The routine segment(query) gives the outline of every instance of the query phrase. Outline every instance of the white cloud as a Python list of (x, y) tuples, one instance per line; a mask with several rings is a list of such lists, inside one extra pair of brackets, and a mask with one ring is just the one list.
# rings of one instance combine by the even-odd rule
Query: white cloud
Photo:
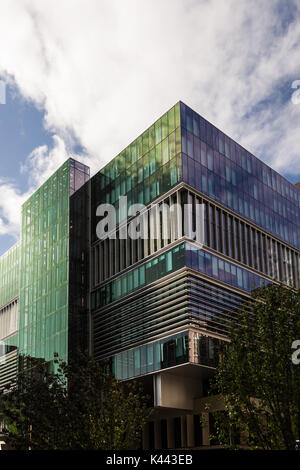
[[(294, 79), (300, 79), (300, 8), (296, 1), (264, 0), (260, 2), (253, 0), (146, 0), (63, 0), (56, 2), (49, 0), (1, 0), (0, 43), (6, 45), (0, 49), (0, 72), (10, 74), (23, 96), (46, 111), (45, 126), (54, 133), (54, 150), (39, 146), (29, 157), (22, 167), (31, 175), (33, 185), (37, 184), (52, 172), (64, 159), (75, 141), (79, 141), (87, 153), (82, 157), (95, 171), (108, 161), (173, 104), (181, 99), (238, 141), (279, 170), (299, 173), (299, 149), (300, 107), (281, 100), (282, 84), (288, 88)], [(284, 17), (293, 14), (295, 19), (286, 27), (283, 23)], [(285, 89), (286, 96), (292, 95), (292, 90)]]
[(70, 156), (82, 162), (82, 157), (78, 155), (68, 154), (64, 141), (58, 136), (53, 135), (53, 146), (50, 150), (47, 145), (38, 147), (29, 155), (24, 164), (21, 165), (21, 172), (28, 174), (29, 189), (23, 193), (18, 189), (15, 182), (8, 180), (4, 178), (0, 179), (0, 193), (2, 196), (0, 200), (0, 235), (10, 235), (17, 240), (20, 234), (21, 212), (21, 206), (41, 184), (43, 184), (64, 162)]
[(21, 165), (21, 173), (28, 173), (28, 180), (32, 187), (32, 191), (46, 181), (65, 161), (70, 156), (78, 160), (82, 160), (81, 156), (68, 153), (65, 143), (61, 137), (54, 135), (53, 138), (53, 147), (49, 149), (47, 145), (40, 146), (33, 150), (26, 160), (24, 164)]
[(0, 235), (12, 235), (16, 240), (19, 236), (21, 216), (21, 206), (30, 195), (31, 192), (21, 193), (13, 182), (4, 179), (0, 179), (0, 192), (1, 196), (0, 201)]

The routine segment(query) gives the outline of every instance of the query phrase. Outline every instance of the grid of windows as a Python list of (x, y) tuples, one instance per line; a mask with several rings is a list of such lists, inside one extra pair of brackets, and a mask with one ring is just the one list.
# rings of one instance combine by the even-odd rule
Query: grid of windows
[[(124, 380), (154, 372), (185, 363), (190, 362), (216, 368), (218, 362), (220, 349), (225, 341), (206, 335), (189, 331), (186, 331), (164, 338), (158, 341), (148, 343), (142, 346), (124, 351), (110, 358), (111, 362), (112, 371), (116, 378), (120, 380)], [(190, 347), (191, 342), (195, 342), (195, 348)]]
[(198, 332), (190, 331), (190, 342), (194, 342), (193, 352), (191, 359), (190, 357), (191, 362), (212, 367), (217, 367), (219, 358), (219, 353), (224, 341), (214, 337), (208, 336)]
[(18, 328), (18, 299), (15, 300), (8, 304), (4, 307), (0, 309), (0, 341), (16, 332)]
[(18, 243), (5, 253), (5, 254), (0, 257), (0, 306), (4, 305), (19, 295), (19, 280), (20, 276), (19, 274), (20, 266), (19, 262), (20, 258), (20, 243)]
[(213, 283), (194, 274), (188, 276), (188, 286), (187, 284), (189, 301), (188, 306), (188, 310), (191, 317), (191, 324), (194, 320), (196, 329), (220, 335), (225, 338), (228, 334), (228, 330), (231, 323), (236, 320), (237, 313), (241, 306), (251, 312), (252, 299), (246, 295), (235, 292), (225, 287)]
[(187, 279), (184, 273), (178, 273), (177, 276), (173, 276), (160, 282), (133, 293), (117, 303), (113, 303), (95, 312), (92, 317), (93, 339), (94, 354), (96, 359), (101, 359), (106, 358), (126, 348), (135, 346), (153, 339), (159, 335), (163, 335), (189, 324), (188, 317)]
[[(92, 262), (91, 279), (92, 287), (95, 287), (111, 277), (160, 250), (176, 240), (181, 239), (184, 232), (184, 222), (188, 214), (190, 218), (192, 231), (196, 233), (196, 240), (219, 252), (276, 280), (298, 288), (300, 275), (300, 259), (297, 251), (258, 229), (255, 225), (251, 225), (230, 214), (225, 208), (221, 209), (204, 198), (189, 190), (179, 189), (157, 204), (157, 217), (153, 218), (152, 210), (154, 206), (150, 206), (139, 218), (143, 221), (146, 237), (135, 239), (128, 238), (124, 240), (120, 239), (120, 228), (115, 233), (116, 239), (102, 240), (92, 248), (91, 257)], [(198, 220), (198, 229), (196, 223), (196, 204), (205, 206), (204, 215), (204, 241), (197, 238), (202, 222)], [(167, 208), (165, 213), (161, 208), (161, 206)], [(177, 215), (179, 207), (181, 216)], [(190, 211), (185, 207), (191, 207)]]
[(249, 292), (255, 288), (268, 284), (270, 281), (230, 262), (226, 261), (219, 257), (195, 246), (188, 243), (186, 245), (186, 265), (191, 268), (196, 270), (202, 273), (226, 283), (232, 286)]
[[(102, 203), (109, 203), (114, 205), (116, 209), (117, 223), (124, 220), (125, 214), (120, 214), (119, 205), (119, 197), (126, 195), (128, 207), (134, 203), (148, 204), (159, 196), (167, 191), (181, 180), (181, 139), (179, 102), (166, 113), (131, 144), (94, 176), (91, 181), (92, 193), (92, 215), (96, 214), (96, 207)], [(93, 216), (92, 241), (96, 241), (96, 217)]]
[(0, 391), (5, 387), (6, 387), (14, 381), (17, 374), (18, 366), (18, 354), (16, 348), (11, 349), (7, 348), (6, 356), (4, 362), (0, 361)]
[(182, 227), (184, 218), (181, 206), (181, 191), (176, 191), (168, 197), (162, 200), (158, 203), (150, 206), (139, 215), (139, 227), (143, 232), (142, 236), (136, 239), (129, 236), (124, 240), (124, 227), (127, 235), (130, 231), (130, 226), (132, 219), (125, 224), (119, 227), (113, 234), (114, 238), (108, 238), (101, 240), (92, 247), (91, 257), (92, 265), (91, 274), (92, 272), (91, 282), (93, 288), (123, 270), (144, 259), (165, 247), (171, 243), (182, 238)]
[(185, 263), (184, 248), (184, 244), (175, 247), (159, 256), (152, 259), (147, 262), (142, 264), (136, 268), (129, 271), (101, 287), (92, 293), (91, 300), (91, 308), (92, 310), (100, 308), (127, 295), (135, 290), (147, 285), (163, 277), (169, 273), (173, 272), (183, 267)]
[(11, 380), (16, 371), (17, 359), (18, 333), (17, 335), (18, 323), (18, 317), (20, 273), (20, 258), (21, 248), (20, 243), (16, 243), (13, 247), (0, 257), (0, 340), (6, 346), (1, 348), (3, 354), (7, 354), (5, 361), (2, 365), (0, 360), (0, 388)]
[(28, 355), (34, 358), (44, 358), (48, 361), (53, 359), (53, 355), (56, 351), (62, 359), (67, 360), (67, 345), (68, 341), (67, 332), (68, 303), (69, 217), (70, 179), (70, 161), (68, 160), (34, 194), (22, 207), (22, 242), (19, 323), (19, 342), (20, 354)]
[(71, 196), (70, 201), (69, 267), (69, 287), (68, 336), (68, 355), (70, 360), (75, 356), (80, 348), (82, 351), (88, 350), (88, 323), (90, 282), (89, 271), (89, 232), (88, 228), (89, 224), (89, 184), (85, 184)]
[(294, 287), (299, 289), (300, 269), (300, 256), (297, 250), (290, 247), (272, 237), (266, 233), (232, 215), (224, 209), (218, 207), (204, 198), (200, 197), (191, 191), (182, 191), (181, 201), (185, 202), (189, 202), (193, 208), (194, 220), (195, 218), (195, 205), (202, 203), (205, 205), (205, 212), (204, 231), (205, 245), (220, 253), (270, 277), (270, 278)]
[(84, 185), (89, 179), (90, 177), (90, 169), (88, 166), (84, 165), (83, 164), (72, 159), (69, 160), (70, 164), (70, 195), (71, 195)]
[(233, 216), (211, 204), (207, 203), (206, 218), (206, 235), (207, 245), (215, 250), (252, 268), (265, 274), (273, 279), (299, 289), (300, 259), (299, 254), (296, 250), (289, 247), (268, 235)]
[(17, 332), (8, 337), (3, 339), (3, 342), (6, 346), (8, 351), (10, 351), (15, 350), (18, 346), (18, 334)]
[[(214, 284), (213, 282), (190, 274), (179, 273), (177, 277), (175, 271), (186, 266), (214, 279), (220, 280), (229, 285), (249, 293), (251, 289), (269, 282), (264, 278), (189, 243), (183, 243), (179, 246), (143, 264), (108, 283), (93, 293), (92, 307), (94, 311), (93, 317), (94, 349), (95, 357), (99, 359), (109, 357), (112, 352), (132, 346), (137, 343), (149, 340), (154, 336), (195, 321), (196, 326), (208, 332), (216, 333), (226, 336), (230, 322), (235, 319), (236, 313), (242, 303), (250, 302), (249, 297)], [(159, 284), (154, 282), (166, 276)], [(168, 279), (172, 273), (173, 277)]]
[[(112, 358), (117, 377), (127, 378), (155, 371), (186, 360), (185, 335), (181, 334), (156, 341), (158, 337), (177, 333), (191, 325), (211, 334), (226, 336), (228, 326), (242, 303), (248, 302), (251, 289), (269, 282), (263, 275), (299, 288), (299, 252), (275, 239), (275, 235), (295, 247), (300, 247), (300, 227), (299, 223), (300, 193), (298, 189), (182, 103), (177, 103), (97, 174), (87, 185), (72, 198), (70, 211), (70, 196), (85, 184), (89, 177), (89, 168), (70, 159), (24, 204), (22, 215), (22, 241), (0, 259), (0, 306), (6, 305), (2, 312), (7, 313), (9, 303), (18, 296), (20, 275), (19, 341), (20, 353), (51, 361), (54, 351), (67, 360), (71, 342), (67, 338), (72, 329), (73, 347), (87, 341), (88, 297), (91, 288), (92, 331), (96, 359)], [(96, 241), (96, 207), (102, 203), (112, 203), (117, 211), (117, 223), (124, 222), (125, 214), (120, 210), (119, 197), (127, 195), (127, 210), (132, 203), (147, 205), (148, 239)], [(169, 191), (163, 202), (168, 205), (192, 203), (193, 209), (188, 209), (189, 223), (195, 227), (196, 216), (195, 203), (205, 203), (205, 247), (182, 240), (183, 228), (173, 216), (170, 236), (165, 237), (161, 214), (154, 225), (149, 210), (152, 201)], [(201, 337), (194, 349), (200, 363), (211, 366), (216, 359), (215, 348), (219, 341)], [(15, 348), (17, 336), (11, 328), (6, 346)], [(253, 274), (246, 266), (263, 274)], [(2, 323), (7, 330), (7, 314)], [(241, 221), (237, 213), (249, 221)], [(253, 224), (265, 228), (265, 233)]]
[(169, 336), (160, 340), (137, 347), (138, 348), (129, 349), (112, 357), (112, 371), (117, 379), (123, 380), (128, 379), (184, 363), (189, 362), (188, 337), (188, 331), (186, 331), (175, 335)]
[(227, 336), (230, 323), (235, 320), (238, 311), (242, 305), (250, 310), (253, 300), (246, 294), (235, 292), (224, 286), (218, 285), (211, 280), (205, 279), (194, 273), (183, 271), (174, 276), (163, 280), (135, 293), (130, 294), (122, 300), (102, 308), (93, 314), (92, 319), (94, 355), (96, 359), (102, 360), (120, 352), (125, 352), (128, 348), (137, 347), (144, 343), (153, 341), (159, 335), (169, 334), (187, 326), (194, 327), (203, 332), (217, 334), (223, 338)]
[(274, 234), (300, 249), (300, 191), (292, 184), (261, 161), (252, 155), (188, 107), (181, 102), (182, 150), (183, 180), (192, 186)]
[(189, 243), (183, 243), (174, 248), (125, 273), (114, 280), (103, 285), (92, 293), (91, 298), (91, 310), (96, 310), (124, 297), (132, 292), (157, 280), (185, 266), (192, 268), (208, 276), (219, 280), (239, 289), (249, 292), (255, 288), (271, 282), (263, 277), (255, 274), (247, 270)]

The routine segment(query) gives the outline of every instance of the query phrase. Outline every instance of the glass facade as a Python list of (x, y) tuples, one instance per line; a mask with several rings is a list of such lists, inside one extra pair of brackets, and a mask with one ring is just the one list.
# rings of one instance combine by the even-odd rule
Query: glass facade
[(69, 246), (70, 230), (70, 196), (83, 185), (89, 178), (89, 168), (72, 159), (68, 159), (22, 206), (22, 216), (21, 259), (19, 319), (19, 354), (50, 361), (53, 359), (54, 353), (58, 353), (61, 359), (68, 361), (69, 296), (70, 266)]
[[(163, 368), (158, 357), (152, 361), (152, 346), (157, 335), (169, 335), (177, 328), (187, 328), (192, 323), (208, 333), (198, 341), (198, 364), (215, 366), (219, 340), (208, 336), (216, 334), (225, 339), (230, 324), (241, 305), (248, 303), (251, 290), (270, 282), (279, 281), (297, 287), (299, 275), (299, 228), (296, 222), (300, 206), (299, 190), (185, 105), (180, 102), (91, 179), (91, 287), (91, 307), (94, 354), (97, 359), (113, 358), (113, 366), (117, 377), (124, 379), (149, 373)], [(96, 240), (96, 208), (101, 203), (112, 203), (117, 210), (117, 224), (125, 219), (125, 214), (119, 212), (119, 196), (127, 196), (127, 210), (131, 204), (140, 203), (148, 206), (143, 216), (150, 235), (143, 240), (122, 240), (117, 229), (115, 240)], [(179, 237), (177, 245), (171, 248), (167, 245), (175, 242), (173, 235), (163, 238), (163, 215), (156, 227), (160, 234), (159, 242), (151, 234), (151, 219), (147, 211), (158, 197), (171, 208), (175, 204), (180, 205), (184, 214), (188, 213), (194, 230), (197, 203), (204, 206), (204, 245), (191, 244)], [(180, 232), (180, 224), (173, 218), (171, 224)], [(191, 188), (178, 187), (179, 183), (187, 183)], [(190, 209), (185, 209), (183, 204), (190, 204)], [(188, 271), (181, 268), (192, 268), (193, 272)], [(296, 248), (287, 247), (287, 243)]]
[(232, 291), (229, 287), (221, 286), (210, 280), (199, 277), (196, 273), (188, 275), (188, 311), (191, 319), (190, 324), (195, 320), (196, 331), (200, 329), (208, 334), (216, 334), (224, 338), (228, 337), (228, 332), (231, 322), (236, 320), (241, 305), (250, 312), (253, 301), (246, 293), (236, 292)]
[(94, 312), (92, 316), (93, 348), (94, 357), (99, 360), (108, 358), (122, 350), (152, 341), (159, 336), (168, 335), (175, 329), (187, 327), (189, 323), (188, 300), (187, 292), (188, 286), (188, 280), (185, 272), (174, 274), (168, 278), (144, 287), (117, 302), (112, 303)]
[(69, 160), (70, 164), (70, 195), (72, 195), (88, 181), (90, 177), (90, 169), (88, 166), (84, 165), (83, 164), (72, 159)]
[(187, 106), (181, 103), (182, 152), (182, 165), (183, 181), (222, 204), (294, 246), (300, 249), (300, 191), (291, 183), (243, 148)]
[(6, 351), (10, 351), (15, 350), (18, 346), (18, 333), (16, 333), (2, 340), (3, 342), (7, 347)]
[(250, 271), (225, 260), (220, 257), (189, 243), (183, 243), (179, 245), (129, 271), (103, 286), (92, 293), (91, 300), (91, 309), (96, 310), (124, 297), (132, 292), (160, 279), (168, 274), (176, 271), (186, 266), (196, 270), (208, 276), (219, 280), (239, 289), (249, 292), (253, 289), (269, 283), (270, 281), (263, 277), (255, 274)]
[(260, 287), (269, 283), (270, 281), (249, 271), (223, 259), (222, 258), (188, 243), (186, 245), (186, 266), (194, 269), (210, 277), (214, 278), (232, 286), (249, 292), (254, 289)]
[[(128, 207), (134, 203), (148, 204), (167, 191), (181, 180), (181, 141), (180, 118), (180, 105), (178, 103), (166, 113), (92, 178), (92, 214), (96, 214), (96, 207), (102, 203), (109, 203), (114, 205), (116, 209), (117, 223), (124, 219), (124, 214), (120, 214), (119, 207), (119, 197), (126, 195)], [(95, 216), (93, 218), (92, 241), (96, 240)]]
[[(208, 333), (217, 334), (224, 338), (227, 336), (230, 322), (236, 318), (237, 312), (243, 303), (245, 307), (252, 302), (249, 296), (251, 290), (268, 283), (270, 281), (238, 265), (193, 244), (186, 242), (176, 246), (117, 277), (92, 293), (92, 324), (94, 356), (100, 360), (114, 356), (116, 372), (120, 378), (131, 377), (135, 369), (128, 352), (137, 343), (149, 344), (158, 335), (163, 335), (181, 327), (191, 326), (195, 321), (195, 328), (200, 328)], [(140, 370), (139, 375), (155, 371), (153, 363)], [(138, 346), (135, 353), (139, 359), (142, 350), (145, 355), (148, 348)], [(181, 268), (192, 268), (192, 273)], [(222, 282), (224, 286), (217, 284), (213, 281)], [(122, 353), (113, 354), (122, 348)], [(197, 272), (205, 277), (198, 277)]]
[[(111, 358), (113, 375), (120, 380), (125, 380), (155, 372), (171, 367), (187, 363), (193, 363), (215, 368), (218, 363), (220, 350), (225, 342), (220, 339), (197, 333), (186, 330), (182, 332), (162, 339), (158, 341), (152, 342), (136, 348), (130, 349), (115, 355)], [(196, 346), (192, 354), (189, 350), (189, 342), (194, 342)]]
[(189, 348), (188, 350), (189, 338), (188, 331), (184, 331), (184, 332), (164, 338), (160, 340), (146, 344), (137, 348), (129, 349), (112, 357), (112, 370), (116, 378), (123, 380), (128, 379), (185, 363), (189, 362)]
[[(201, 330), (195, 342), (193, 363), (211, 366), (215, 364), (219, 342), (214, 336), (226, 337), (229, 325), (241, 304), (248, 305), (251, 290), (269, 282), (281, 282), (299, 288), (300, 206), (300, 192), (297, 188), (185, 105), (179, 102), (129, 145), (90, 180), (88, 167), (72, 159), (65, 162), (22, 206), (22, 240), (0, 259), (0, 310), (3, 314), (0, 325), (4, 332), (11, 331), (4, 340), (10, 351), (18, 344), (20, 354), (51, 362), (56, 351), (64, 361), (79, 347), (88, 348), (90, 335), (93, 354), (98, 361), (110, 359), (117, 378), (125, 379), (150, 373), (190, 361), (187, 345), (190, 328)], [(124, 221), (126, 215), (120, 210), (120, 196), (127, 196), (127, 206), (138, 203), (146, 205), (143, 215), (148, 235), (142, 239), (123, 239), (117, 227), (115, 240), (98, 240), (96, 233), (97, 222), (96, 209), (100, 203), (111, 203), (116, 208), (117, 224)], [(163, 210), (156, 217), (150, 210), (159, 197), (158, 209), (166, 203), (171, 213), (170, 233), (166, 234)], [(201, 204), (203, 208), (204, 240), (200, 241), (196, 207)], [(8, 318), (12, 319), (18, 308), (18, 332), (8, 329)], [(186, 216), (197, 237), (184, 236), (184, 220)], [(179, 220), (180, 211), (185, 216)]]
[[(82, 289), (77, 286), (79, 275), (81, 288), (82, 273), (77, 270), (82, 264), (82, 233), (85, 233), (84, 242), (87, 251), (88, 204), (83, 209), (81, 197), (79, 204), (76, 195), (89, 179), (89, 168), (70, 158), (25, 202), (22, 208), (22, 227), (21, 240), (0, 258), (0, 340), (5, 344), (1, 351), (6, 355), (5, 360), (0, 367), (0, 388), (13, 379), (18, 368), (25, 364), (22, 357), (26, 356), (27, 365), (34, 364), (34, 360), (53, 360), (54, 353), (58, 353), (63, 360), (68, 360), (70, 353), (70, 345), (81, 344), (78, 337), (83, 334), (82, 322), (78, 322), (79, 314), (78, 303), (82, 307)], [(72, 341), (69, 341), (69, 331), (72, 331)], [(74, 194), (72, 204), (69, 197)], [(70, 250), (70, 237), (73, 245)], [(87, 337), (87, 325), (84, 336)], [(85, 326), (87, 316), (85, 311)], [(85, 337), (85, 347), (88, 343)]]
[(68, 286), (69, 278), (68, 274), (69, 250), (69, 210), (70, 188), (70, 161), (68, 160), (24, 204), (22, 210), (22, 243), (20, 293), (19, 320), (19, 353), (34, 358), (43, 358), (47, 361), (51, 361), (56, 351), (62, 359), (67, 360), (68, 332)]
[(204, 365), (211, 367), (216, 367), (218, 363), (219, 357), (219, 353), (221, 348), (224, 343), (225, 342), (217, 338), (197, 333), (193, 332), (191, 336), (192, 336), (192, 340), (196, 342), (196, 347), (194, 351), (194, 357), (191, 358), (192, 362), (199, 364)]
[(0, 258), (0, 307), (6, 304), (19, 295), (20, 267), (20, 243), (19, 242), (3, 255)]
[(127, 295), (132, 292), (165, 276), (169, 273), (174, 272), (185, 266), (184, 244), (175, 247), (159, 256), (158, 256), (147, 262), (142, 264), (138, 267), (127, 272), (116, 279), (93, 292), (91, 298), (91, 309), (94, 310), (104, 306)]
[(89, 184), (84, 184), (70, 197), (70, 227), (69, 250), (69, 305), (68, 328), (68, 353), (69, 359), (77, 353), (78, 349), (85, 351), (88, 350), (88, 332), (90, 279), (89, 276), (89, 242), (90, 238), (89, 223)]
[(0, 340), (2, 344), (0, 347), (0, 355), (8, 355), (2, 365), (0, 357), (0, 388), (6, 385), (16, 370), (17, 358), (16, 352), (18, 345), (18, 318), (20, 271), (20, 243), (17, 243), (0, 258)]

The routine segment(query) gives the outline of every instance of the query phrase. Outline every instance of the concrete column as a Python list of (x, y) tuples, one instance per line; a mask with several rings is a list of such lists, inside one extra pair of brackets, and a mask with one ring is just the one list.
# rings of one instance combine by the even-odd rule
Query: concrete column
[(161, 233), (161, 228), (160, 215), (160, 211), (158, 207), (156, 207), (156, 228), (157, 246), (157, 250), (161, 249), (162, 247), (162, 241), (160, 233)]
[(161, 424), (160, 420), (158, 420), (154, 422), (154, 445), (155, 449), (160, 449), (162, 448), (161, 439)]
[(173, 201), (171, 196), (169, 196), (170, 217), (170, 235), (171, 243), (175, 241), (175, 217)]
[(187, 439), (187, 447), (190, 448), (194, 447), (195, 446), (194, 431), (194, 416), (192, 415), (187, 415), (186, 418)]
[(187, 444), (187, 440), (186, 423), (186, 416), (181, 416), (181, 446), (182, 448), (186, 448)]
[(154, 215), (155, 209), (150, 209), (150, 253), (151, 255), (154, 251), (154, 239), (156, 236), (156, 230), (155, 219)]
[(144, 257), (147, 257), (149, 254), (148, 246), (149, 230), (149, 222), (148, 220), (149, 214), (148, 210), (142, 217), (143, 217), (144, 231), (146, 238), (142, 240), (142, 242), (144, 246)]
[(201, 412), (202, 424), (202, 435), (203, 445), (209, 446), (210, 444), (210, 438), (209, 433), (210, 435), (209, 426), (209, 413), (207, 412), (203, 412), (202, 414)]
[(175, 447), (174, 428), (174, 423), (173, 418), (168, 418), (167, 421), (167, 441), (168, 449), (174, 449)]

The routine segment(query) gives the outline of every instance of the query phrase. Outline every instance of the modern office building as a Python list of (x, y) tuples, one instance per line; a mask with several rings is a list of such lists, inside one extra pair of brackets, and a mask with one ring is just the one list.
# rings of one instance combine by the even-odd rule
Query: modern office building
[(89, 179), (89, 168), (69, 158), (22, 206), (22, 225), (21, 240), (0, 258), (0, 337), (2, 353), (6, 353), (0, 362), (0, 387), (5, 385), (15, 373), (23, 356), (52, 362), (54, 351), (64, 360), (68, 360), (69, 333), (74, 317), (71, 313), (74, 309), (71, 293), (73, 279), (70, 260), (72, 249), (70, 241), (71, 195)]
[[(252, 301), (250, 295), (252, 289), (265, 283), (276, 282), (299, 288), (300, 224), (300, 192), (298, 188), (247, 151), (180, 101), (94, 176), (89, 178), (89, 168), (70, 159), (23, 205), (21, 241), (0, 259), (0, 338), (6, 345), (0, 366), (0, 386), (10, 380), (24, 356), (51, 361), (54, 351), (67, 360), (78, 347), (87, 348), (96, 359), (109, 364), (116, 377), (121, 380), (139, 379), (152, 396), (155, 409), (151, 422), (144, 429), (143, 448), (193, 447), (209, 444), (209, 427), (213, 425), (205, 408), (208, 379), (213, 375), (217, 362), (220, 343), (227, 340), (228, 327), (241, 303), (248, 306)], [(114, 213), (115, 228), (106, 222), (108, 213)], [(213, 404), (216, 410), (223, 405), (217, 400)], [(207, 417), (205, 426), (200, 426), (200, 418)]]

